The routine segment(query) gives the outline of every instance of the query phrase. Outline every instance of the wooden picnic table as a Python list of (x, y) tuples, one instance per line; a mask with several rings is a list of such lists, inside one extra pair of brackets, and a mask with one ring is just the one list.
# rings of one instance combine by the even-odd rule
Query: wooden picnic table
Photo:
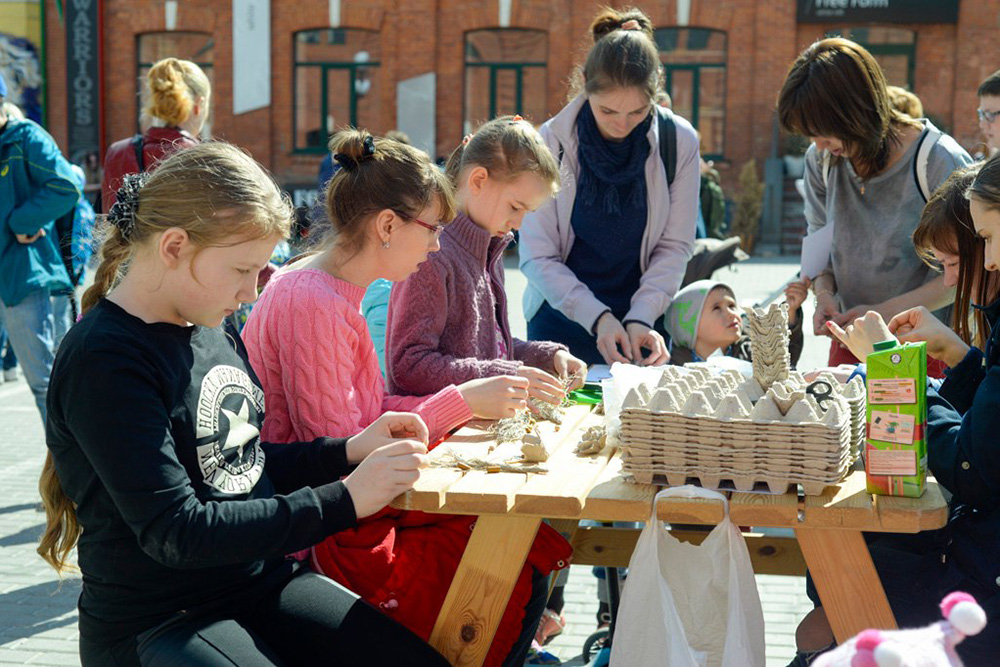
[[(391, 503), (395, 508), (478, 516), (474, 530), (429, 640), (453, 665), (481, 665), (543, 517), (567, 533), (581, 519), (640, 522), (648, 520), (658, 485), (628, 483), (620, 474), (621, 460), (615, 447), (594, 456), (579, 456), (574, 451), (585, 429), (604, 420), (587, 406), (568, 407), (562, 426), (542, 422), (537, 429), (553, 453), (544, 465), (548, 473), (494, 473), (435, 466), (424, 471), (414, 488)], [(781, 495), (729, 492), (731, 518), (739, 526), (792, 528), (797, 542), (752, 534), (746, 536), (756, 572), (802, 574), (808, 565), (837, 640), (842, 641), (867, 628), (896, 628), (896, 624), (863, 538), (862, 531), (911, 533), (940, 528), (947, 522), (947, 505), (936, 482), (929, 480), (925, 494), (918, 499), (868, 495), (863, 470), (854, 470), (842, 484), (826, 488), (824, 495), (800, 497), (795, 491)], [(572, 537), (575, 563), (626, 565), (638, 532), (609, 529), (583, 529)], [(717, 524), (725, 513), (721, 502), (711, 500), (671, 498), (658, 503), (658, 518), (674, 524)], [(461, 429), (431, 453), (431, 457), (446, 457), (448, 448), (475, 456), (484, 456), (494, 440), (488, 422), (474, 422)], [(705, 534), (688, 535), (696, 541)]]

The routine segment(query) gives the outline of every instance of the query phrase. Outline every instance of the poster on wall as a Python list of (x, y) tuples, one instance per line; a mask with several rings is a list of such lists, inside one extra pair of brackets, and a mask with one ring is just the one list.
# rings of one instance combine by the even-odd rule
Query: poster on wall
[(270, 0), (233, 0), (233, 113), (237, 115), (270, 106), (271, 102), (270, 78), (271, 74), (270, 51)]
[(64, 14), (66, 41), (66, 88), (68, 131), (67, 155), (71, 162), (82, 163), (89, 153), (100, 153), (100, 116), (100, 49), (101, 41), (99, 17), (100, 13), (100, 0), (74, 0), (64, 4)]
[(878, 22), (893, 23), (957, 23), (959, 0), (797, 0), (797, 20), (801, 23), (823, 23), (833, 21)]
[(0, 2), (0, 69), (8, 89), (6, 101), (17, 105), (26, 117), (40, 124), (44, 123), (42, 57), (41, 47), (42, 37), (41, 5), (39, 0), (24, 2)]

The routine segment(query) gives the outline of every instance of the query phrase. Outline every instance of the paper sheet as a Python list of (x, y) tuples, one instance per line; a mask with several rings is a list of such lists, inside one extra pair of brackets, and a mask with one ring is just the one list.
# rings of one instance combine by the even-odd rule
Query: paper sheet
[(604, 379), (611, 377), (610, 366), (606, 364), (593, 364), (588, 369), (586, 380), (586, 382), (597, 383)]
[(828, 224), (823, 227), (804, 237), (802, 245), (801, 264), (802, 264), (801, 275), (812, 279), (827, 269), (831, 256), (833, 237), (833, 224)]

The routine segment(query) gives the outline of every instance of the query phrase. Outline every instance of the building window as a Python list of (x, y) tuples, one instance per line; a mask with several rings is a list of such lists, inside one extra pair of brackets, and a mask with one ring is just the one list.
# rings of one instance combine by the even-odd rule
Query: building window
[(701, 151), (706, 159), (721, 160), (724, 156), (727, 44), (727, 34), (722, 31), (699, 28), (660, 28), (655, 31), (655, 38), (665, 72), (665, 87), (672, 99), (672, 108), (679, 115), (691, 121), (701, 134)]
[(916, 32), (905, 29), (883, 26), (847, 28), (828, 32), (826, 37), (841, 37), (852, 40), (866, 48), (881, 66), (888, 84), (899, 86), (913, 92), (916, 42)]
[(296, 152), (315, 153), (326, 153), (329, 138), (337, 129), (348, 126), (364, 128), (375, 134), (381, 134), (389, 128), (384, 127), (379, 100), (380, 33), (371, 30), (335, 28), (299, 31), (294, 36), (294, 97), (293, 120), (294, 147)]
[[(142, 112), (148, 100), (148, 91), (146, 80), (148, 73), (153, 64), (162, 59), (171, 57), (194, 62), (203, 70), (214, 88), (214, 39), (210, 33), (171, 31), (137, 35), (137, 95), (140, 113), (136, 123), (140, 132), (143, 126)], [(209, 117), (202, 132), (203, 138), (211, 135), (212, 114), (210, 109)]]
[(539, 30), (515, 29), (486, 29), (467, 32), (465, 38), (464, 133), (472, 132), (479, 125), (499, 115), (519, 114), (536, 124), (544, 122), (547, 112), (547, 33)]

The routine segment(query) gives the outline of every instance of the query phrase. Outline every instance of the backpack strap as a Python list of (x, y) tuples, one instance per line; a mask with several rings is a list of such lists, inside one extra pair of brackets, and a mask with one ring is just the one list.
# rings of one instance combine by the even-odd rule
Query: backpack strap
[(144, 150), (143, 145), (144, 143), (142, 134), (135, 134), (130, 141), (134, 151), (139, 172), (140, 173), (145, 172), (144, 155)]
[(822, 178), (825, 190), (829, 190), (829, 178), (831, 167), (832, 158), (830, 152), (823, 150), (821, 157)]
[(928, 122), (927, 130), (921, 138), (918, 147), (916, 158), (913, 163), (914, 177), (917, 183), (918, 188), (925, 202), (929, 201), (932, 194), (929, 184), (927, 171), (930, 154), (935, 145), (942, 136), (942, 132)]
[(658, 105), (656, 106), (659, 129), (659, 150), (661, 159), (665, 167), (668, 187), (672, 185), (676, 174), (677, 150), (677, 136), (676, 125), (669, 110)]

